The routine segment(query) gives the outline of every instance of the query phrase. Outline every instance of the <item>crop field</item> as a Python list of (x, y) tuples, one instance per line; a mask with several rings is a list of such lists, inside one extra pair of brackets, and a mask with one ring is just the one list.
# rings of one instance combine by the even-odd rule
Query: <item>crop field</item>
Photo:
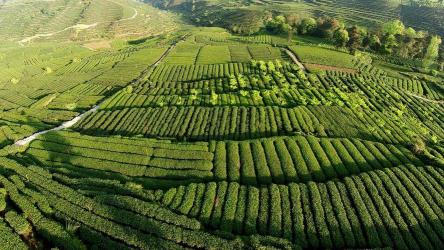
[(10, 2), (6, 2), (0, 9), (0, 39), (6, 41), (19, 41), (24, 44), (30, 43), (40, 40), (65, 40), (82, 41), (94, 39), (112, 38), (135, 37), (155, 35), (175, 30), (178, 26), (175, 22), (175, 17), (169, 13), (150, 7), (139, 2), (128, 0), (101, 0), (87, 1), (65, 0), (43, 1), (15, 0)]
[[(367, 54), (352, 55), (332, 47), (287, 40), (286, 36), (263, 34), (244, 36), (233, 35), (219, 28), (192, 27), (188, 25), (180, 31), (158, 36), (144, 35), (138, 40), (111, 39), (107, 48), (92, 50), (82, 42), (49, 42), (40, 40), (22, 46), (12, 42), (0, 42), (0, 199), (0, 249), (313, 249), (442, 249), (444, 241), (444, 91), (442, 77), (423, 78), (385, 67), (366, 59)], [(42, 21), (50, 24), (36, 32), (52, 32), (74, 24), (100, 22), (95, 30), (83, 30), (77, 35), (80, 40), (98, 36), (103, 32), (111, 36), (148, 29), (167, 29), (163, 26), (134, 24), (148, 18), (163, 22), (158, 15), (172, 15), (137, 2), (118, 0), (80, 1), (57, 1), (36, 1), (37, 6), (48, 9), (52, 18), (28, 19), (19, 22), (40, 27)], [(344, 12), (354, 7), (348, 1), (325, 1), (298, 3), (321, 7), (319, 11), (329, 11), (336, 2)], [(0, 9), (0, 24), (4, 8), (30, 8), (31, 1), (6, 2)], [(362, 20), (388, 17), (393, 12), (389, 9), (382, 13), (370, 12)], [(34, 34), (25, 24), (11, 40)], [(268, 0), (250, 1), (252, 5), (266, 4)], [(4, 33), (10, 23), (0, 28), (0, 40)], [(297, 3), (281, 1), (280, 8)], [(54, 37), (55, 41), (63, 41), (61, 32)], [(80, 22), (72, 22), (83, 11)], [(167, 19), (176, 25), (175, 17)], [(355, 11), (366, 11), (364, 6)]]

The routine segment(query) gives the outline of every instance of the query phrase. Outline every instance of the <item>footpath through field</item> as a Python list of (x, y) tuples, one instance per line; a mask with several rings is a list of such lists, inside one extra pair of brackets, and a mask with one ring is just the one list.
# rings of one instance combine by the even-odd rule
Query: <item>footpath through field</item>
[(284, 49), (288, 56), (290, 56), (290, 57), (296, 65), (297, 64), (305, 73), (306, 71), (306, 70), (305, 66), (301, 63), (293, 52), (285, 48)]
[[(26, 37), (19, 41), (18, 40), (19, 45), (24, 46), (26, 42), (27, 43), (30, 42), (35, 39), (42, 37), (49, 37), (63, 32), (71, 29), (78, 30), (84, 30), (96, 27), (97, 25), (101, 23), (102, 22), (94, 22), (96, 23), (88, 24), (76, 24), (65, 28), (61, 30), (49, 33), (40, 34), (36, 34), (32, 36)], [(134, 10), (134, 14), (131, 17), (125, 18), (120, 19), (113, 22), (121, 22), (123, 21), (135, 19), (138, 15), (139, 14), (136, 8), (130, 7)], [(111, 2), (119, 5), (123, 7), (125, 7), (125, 6), (119, 3), (109, 0)]]
[[(97, 111), (101, 104), (107, 100), (107, 98), (96, 105), (90, 109), (80, 114), (69, 121), (63, 123), (57, 127), (50, 129), (42, 131), (37, 132), (14, 143), (14, 145), (21, 146), (25, 145), (31, 142), (36, 139), (40, 135), (45, 134), (52, 131), (57, 131), (71, 127), (75, 124), (85, 116), (90, 113)], [(186, 38), (186, 34), (177, 42), (172, 44), (161, 56), (155, 63), (151, 65), (145, 70), (141, 73), (139, 77), (129, 83), (129, 84), (133, 84), (142, 79), (144, 75), (153, 70), (159, 65), (170, 52), (170, 51), (176, 47), (176, 44), (182, 41)]]

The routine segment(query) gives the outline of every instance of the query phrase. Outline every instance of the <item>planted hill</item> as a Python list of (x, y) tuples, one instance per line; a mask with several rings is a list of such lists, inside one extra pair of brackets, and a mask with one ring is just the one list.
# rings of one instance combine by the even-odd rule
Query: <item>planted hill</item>
[[(21, 48), (1, 50), (0, 71), (9, 73), (0, 75), (0, 145), (8, 145), (0, 150), (0, 248), (37, 249), (294, 249), (353, 248), (440, 249), (444, 241), (443, 169), (444, 109), (439, 77), (415, 79), (413, 73), (389, 72), (362, 54), (350, 55), (329, 46), (288, 41), (284, 36), (259, 34), (251, 36), (232, 35), (221, 28), (188, 27), (182, 31), (168, 35), (128, 41), (113, 41), (108, 49), (94, 51), (72, 44), (63, 50), (64, 43), (37, 44)], [(99, 105), (80, 118), (73, 127), (59, 131), (46, 131), (26, 145), (10, 145), (15, 141), (36, 131), (52, 128), (95, 105)], [(303, 70), (287, 54), (289, 47), (303, 61), (350, 70)], [(274, 5), (283, 8), (308, 3), (256, 1), (248, 7)], [(100, 15), (85, 14), (87, 19), (104, 18), (116, 10), (111, 6)], [(223, 1), (234, 9), (242, 7), (246, 2)], [(183, 1), (167, 1), (173, 6)], [(97, 6), (106, 2), (96, 1)]]

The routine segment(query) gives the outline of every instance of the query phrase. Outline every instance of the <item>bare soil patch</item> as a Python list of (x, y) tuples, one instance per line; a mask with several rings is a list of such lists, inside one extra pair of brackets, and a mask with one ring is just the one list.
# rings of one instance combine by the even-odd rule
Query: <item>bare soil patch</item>
[(103, 40), (105, 41), (97, 41), (86, 43), (83, 45), (87, 48), (91, 50), (94, 50), (107, 49), (111, 48), (111, 45), (109, 41)]

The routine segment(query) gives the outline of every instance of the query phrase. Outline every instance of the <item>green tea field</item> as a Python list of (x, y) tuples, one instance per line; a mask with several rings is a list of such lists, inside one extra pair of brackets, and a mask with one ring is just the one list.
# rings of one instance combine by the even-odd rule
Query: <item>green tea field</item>
[[(317, 40), (305, 34), (295, 34), (291, 40), (284, 34), (274, 34), (264, 31), (249, 35), (234, 34), (223, 28), (195, 26), (178, 12), (161, 10), (149, 4), (131, 0), (45, 1), (11, 0), (0, 4), (0, 249), (328, 249), (442, 249), (444, 245), (444, 75), (436, 62), (432, 71), (396, 61), (394, 56), (378, 54), (367, 49), (351, 53), (346, 49), (333, 46), (330, 40)], [(293, 4), (289, 1), (237, 1), (266, 6)], [(372, 5), (358, 9), (370, 17), (377, 15), (389, 16), (390, 12), (376, 14)], [(306, 5), (321, 4), (327, 12), (332, 1), (317, 1)]]

